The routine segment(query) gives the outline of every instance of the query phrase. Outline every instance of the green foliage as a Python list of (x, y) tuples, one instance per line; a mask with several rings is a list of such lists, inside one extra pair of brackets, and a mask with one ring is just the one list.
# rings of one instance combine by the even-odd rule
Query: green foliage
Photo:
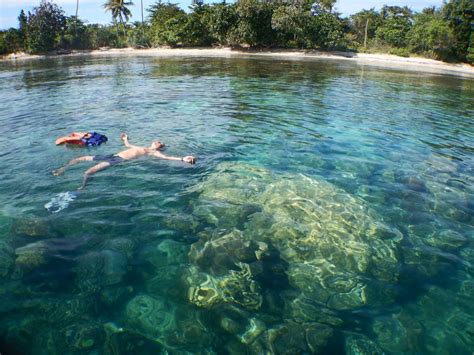
[(98, 49), (101, 47), (114, 47), (120, 40), (118, 35), (116, 29), (110, 26), (104, 26), (95, 24), (87, 26), (86, 33), (87, 38), (88, 36), (89, 46), (91, 46), (87, 49)]
[(33, 9), (33, 13), (29, 13), (27, 21), (28, 33), (28, 48), (32, 53), (45, 52), (51, 51), (57, 47), (65, 30), (66, 24), (66, 18), (62, 9), (55, 4), (46, 0), (42, 0), (39, 6)]
[(350, 31), (354, 36), (354, 40), (358, 46), (364, 45), (365, 32), (366, 24), (367, 26), (367, 39), (370, 40), (374, 38), (377, 30), (383, 23), (383, 19), (381, 15), (373, 9), (368, 10), (363, 10), (351, 16), (350, 17)]
[(14, 28), (10, 28), (10, 29), (2, 33), (0, 41), (0, 54), (4, 54), (18, 52), (24, 50), (24, 45), (22, 35), (20, 30)]
[(381, 14), (383, 21), (382, 25), (376, 30), (376, 38), (383, 43), (395, 47), (405, 47), (407, 44), (406, 36), (412, 25), (413, 21), (413, 13), (409, 8), (396, 6), (384, 6), (382, 9)]
[(390, 54), (402, 57), (409, 57), (410, 55), (410, 51), (406, 48), (392, 48), (391, 50), (390, 48), (389, 54)]
[(22, 44), (22, 49), (26, 49), (27, 47), (28, 26), (28, 19), (23, 10), (21, 10), (21, 11), (18, 18), (19, 24), (19, 28)]
[(273, 11), (272, 20), (272, 28), (278, 31), (279, 43), (283, 46), (287, 45), (291, 47), (304, 47), (305, 43), (304, 39), (305, 33), (305, 29), (307, 26), (310, 19), (309, 12), (298, 5), (283, 5), (278, 7)]
[[(298, 2), (281, 2), (266, 0), (239, 0), (230, 4), (223, 2), (205, 6), (201, 0), (194, 0), (188, 14), (176, 4), (158, 1), (149, 8), (149, 17), (147, 23), (136, 22), (132, 25), (128, 24), (131, 13), (129, 7), (133, 3), (129, 0), (107, 0), (103, 7), (112, 14), (113, 26), (87, 25), (73, 16), (66, 18), (62, 9), (49, 0), (43, 0), (27, 17), (22, 10), (19, 16), (19, 29), (11, 29), (0, 33), (0, 53), (7, 53), (26, 49), (32, 52), (46, 52), (57, 48), (76, 49), (96, 49), (101, 47), (192, 46), (226, 45), (231, 46), (341, 49), (354, 48), (369, 52), (382, 52), (405, 56), (415, 53), (444, 60), (460, 60), (474, 62), (474, 43), (473, 26), (474, 2), (470, 0), (450, 0), (438, 10), (434, 7), (424, 9), (421, 13), (415, 14), (407, 7), (385, 6), (379, 11), (373, 9), (361, 11), (345, 19), (333, 12), (335, 0), (317, 0)], [(367, 28), (367, 47), (363, 47)]]
[(136, 48), (149, 48), (151, 44), (150, 31), (150, 27), (147, 23), (143, 24), (137, 21), (138, 22), (134, 22), (132, 27), (128, 28), (127, 35), (128, 40), (128, 44)]
[(208, 26), (208, 14), (210, 10), (210, 5), (195, 5), (191, 7), (193, 11), (188, 15), (187, 22), (185, 29), (185, 45), (194, 46), (208, 46), (213, 43), (213, 39), (211, 35), (210, 30)]
[(340, 20), (337, 15), (330, 13), (323, 13), (319, 15), (310, 17), (306, 30), (307, 46), (310, 47), (318, 47), (324, 49), (342, 49), (346, 47), (345, 38), (342, 22)]
[(161, 45), (165, 45), (174, 46), (180, 43), (182, 43), (185, 38), (185, 31), (188, 21), (187, 14), (175, 4), (169, 3), (164, 3), (160, 1), (150, 7), (149, 12), (150, 10), (151, 34), (152, 44), (156, 46)]
[(454, 40), (453, 44), (455, 55), (462, 60), (467, 60), (470, 52), (472, 57), (472, 50), (473, 46), (472, 35), (474, 31), (474, 2), (471, 0), (451, 0), (443, 7), (443, 15), (453, 33)]
[(78, 19), (76, 20), (74, 16), (66, 18), (66, 25), (64, 33), (61, 37), (60, 46), (61, 48), (70, 49), (86, 49), (90, 47), (89, 39), (87, 35), (86, 36), (87, 29), (83, 22)]
[(271, 23), (273, 11), (271, 4), (261, 2), (257, 0), (241, 0), (236, 3), (235, 9), (237, 16), (237, 23), (231, 30), (229, 35), (231, 44), (236, 45), (261, 46), (270, 46), (274, 45), (276, 38), (276, 31), (272, 28)]
[(213, 42), (223, 45), (229, 45), (231, 41), (229, 41), (231, 29), (235, 27), (238, 19), (238, 16), (234, 5), (227, 5), (223, 3), (219, 3), (209, 7), (204, 16), (204, 22), (208, 30)]
[(467, 58), (466, 58), (468, 62), (474, 65), (474, 32), (472, 32), (470, 38), (470, 40), (468, 50)]
[(112, 15), (112, 19), (113, 23), (117, 26), (117, 18), (121, 25), (124, 38), (120, 38), (118, 34), (118, 27), (116, 28), (118, 40), (117, 39), (116, 46), (119, 47), (127, 47), (127, 41), (125, 37), (126, 35), (126, 28), (125, 24), (129, 21), (129, 19), (132, 15), (130, 10), (127, 6), (133, 5), (133, 1), (117, 0), (108, 0), (103, 6), (106, 11), (110, 11)]
[(133, 6), (133, 1), (115, 0), (108, 0), (104, 5), (105, 10), (111, 12), (114, 23), (118, 19), (121, 24), (129, 21), (129, 19), (132, 15), (130, 9), (126, 6)]
[(453, 49), (452, 45), (454, 38), (451, 30), (447, 22), (443, 20), (440, 14), (434, 11), (423, 11), (422, 13), (417, 15), (415, 23), (407, 34), (407, 39), (411, 52), (422, 54), (427, 54), (437, 59), (448, 60), (453, 54)]

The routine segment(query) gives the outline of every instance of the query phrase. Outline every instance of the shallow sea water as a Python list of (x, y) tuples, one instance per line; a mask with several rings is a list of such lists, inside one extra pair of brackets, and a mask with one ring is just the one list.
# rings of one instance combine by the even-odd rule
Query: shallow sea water
[[(1, 354), (126, 354), (133, 353), (278, 354), (321, 353), (342, 354), (395, 353), (468, 354), (474, 349), (474, 81), (457, 77), (388, 70), (342, 62), (239, 58), (80, 57), (0, 63), (1, 130), (0, 237), (0, 350)], [(89, 163), (73, 166), (60, 178), (50, 172), (78, 155), (112, 154), (123, 148), (118, 134), (126, 130), (132, 144), (146, 144), (157, 138), (167, 143), (167, 155), (197, 155), (197, 164), (142, 159), (118, 165), (96, 174), (84, 191), (71, 197)], [(88, 149), (53, 145), (57, 137), (86, 129), (107, 134), (108, 144)], [(43, 206), (66, 195), (68, 207), (54, 214)]]

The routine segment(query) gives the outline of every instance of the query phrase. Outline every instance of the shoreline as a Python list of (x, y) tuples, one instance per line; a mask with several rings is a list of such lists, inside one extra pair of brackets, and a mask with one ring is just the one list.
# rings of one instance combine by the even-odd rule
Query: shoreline
[(125, 48), (121, 49), (106, 49), (87, 51), (73, 51), (67, 54), (32, 55), (24, 53), (11, 54), (3, 57), (0, 61), (5, 62), (13, 62), (26, 60), (65, 57), (88, 56), (102, 56), (119, 55), (142, 56), (171, 57), (222, 57), (226, 58), (237, 57), (258, 57), (277, 58), (289, 60), (341, 60), (353, 62), (359, 65), (366, 65), (384, 68), (395, 69), (427, 73), (455, 75), (470, 78), (474, 78), (474, 66), (462, 63), (458, 64), (453, 64), (431, 59), (419, 57), (403, 57), (387, 54), (374, 54), (347, 52), (328, 52), (312, 50), (287, 50), (283, 49), (273, 50), (236, 50), (228, 48), (158, 48), (144, 49)]

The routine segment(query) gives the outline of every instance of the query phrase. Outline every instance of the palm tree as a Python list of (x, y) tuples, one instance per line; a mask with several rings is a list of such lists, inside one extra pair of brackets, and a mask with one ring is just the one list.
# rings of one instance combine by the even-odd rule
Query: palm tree
[[(130, 10), (126, 7), (134, 5), (132, 1), (118, 0), (108, 0), (104, 5), (105, 10), (111, 12), (113, 21), (116, 25), (118, 19), (123, 28), (123, 32), (125, 37), (125, 24), (129, 19), (132, 15)], [(124, 21), (125, 18), (125, 23)]]
[(75, 38), (77, 38), (77, 26), (78, 12), (79, 4), (79, 0), (76, 0), (76, 6), (75, 21), (74, 26)]
[(144, 43), (145, 39), (145, 35), (144, 20), (144, 15), (143, 4), (143, 0), (141, 0), (141, 10), (142, 26), (142, 40)]

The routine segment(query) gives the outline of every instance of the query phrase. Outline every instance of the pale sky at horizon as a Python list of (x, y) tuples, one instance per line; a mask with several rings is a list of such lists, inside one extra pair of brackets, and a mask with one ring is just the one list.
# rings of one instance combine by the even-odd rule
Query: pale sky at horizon
[[(368, 9), (372, 8), (379, 9), (384, 5), (389, 5), (408, 6), (414, 10), (419, 11), (425, 7), (434, 6), (438, 7), (442, 5), (443, 0), (342, 0), (338, 0), (335, 5), (336, 11), (340, 12), (344, 17), (364, 9)], [(12, 27), (18, 27), (18, 22), (17, 18), (22, 8), (26, 12), (31, 11), (34, 7), (39, 5), (40, 0), (0, 0), (0, 31)], [(105, 0), (79, 0), (79, 12), (78, 17), (82, 20), (88, 23), (95, 23), (106, 24), (111, 22), (111, 17), (110, 13), (106, 13), (103, 7)], [(66, 15), (70, 16), (75, 14), (76, 0), (54, 0), (55, 3), (62, 7)], [(141, 20), (140, 0), (134, 0), (134, 5), (130, 7), (132, 15), (131, 22)], [(176, 3), (182, 8), (186, 10), (191, 5), (191, 0), (177, 0), (169, 2)], [(158, 1), (156, 0), (143, 0), (146, 18), (147, 14), (146, 9), (151, 5)], [(203, 0), (207, 3), (221, 2), (212, 0)]]

